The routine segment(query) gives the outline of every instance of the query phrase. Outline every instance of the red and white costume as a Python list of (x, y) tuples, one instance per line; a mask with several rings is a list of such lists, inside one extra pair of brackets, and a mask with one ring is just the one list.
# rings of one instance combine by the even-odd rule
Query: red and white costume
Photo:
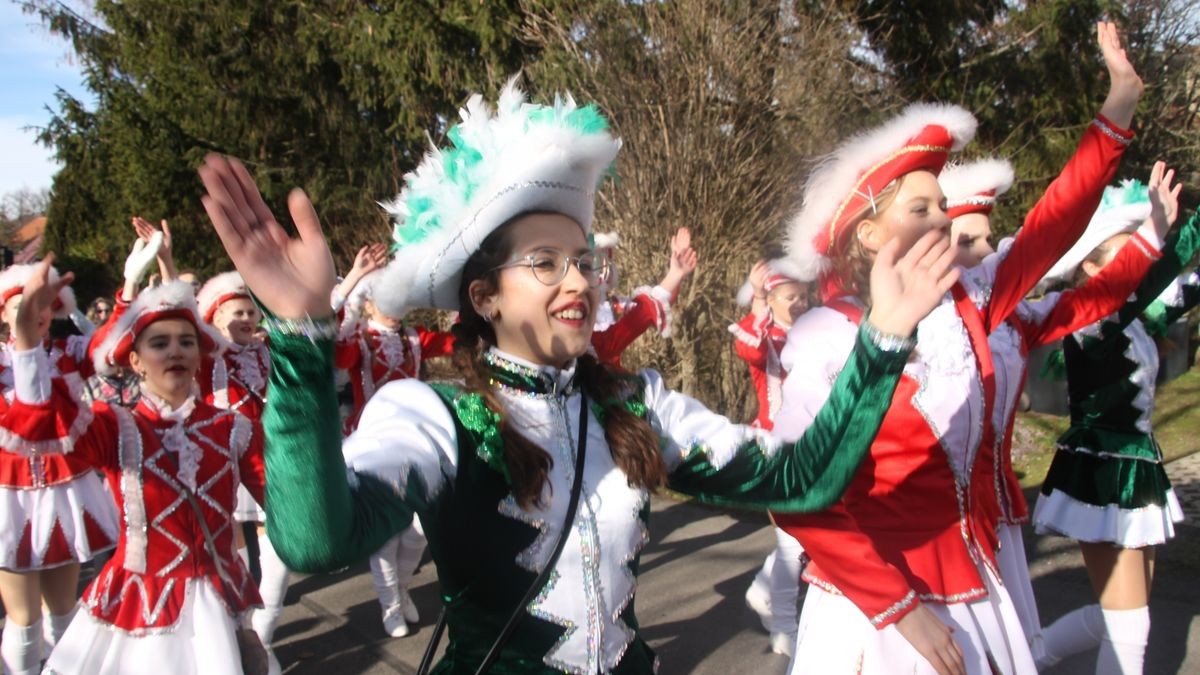
[[(53, 378), (43, 351), (33, 350), (13, 355), (18, 384), (13, 406), (0, 419), (4, 433), (26, 440), (5, 449), (29, 457), (48, 457), (46, 443), (65, 439), (70, 456), (102, 471), (122, 515), (116, 554), (84, 592), (83, 606), (47, 662), (47, 673), (149, 673), (168, 667), (174, 673), (239, 673), (241, 666), (234, 630), (243, 612), (260, 601), (252, 579), (234, 549), (231, 515), (238, 485), (244, 484), (261, 499), (264, 481), (261, 433), (256, 421), (209, 405), (193, 395), (176, 411), (147, 392), (132, 410), (99, 402), (85, 408), (70, 392), (62, 378)], [(96, 362), (125, 365), (136, 334), (156, 320), (186, 317), (196, 325), (205, 348), (212, 349), (217, 342), (202, 330), (187, 283), (177, 282), (146, 292), (114, 320), (96, 352)], [(211, 557), (196, 512), (187, 499), (183, 486), (191, 490), (215, 543), (218, 559)]]
[[(49, 372), (62, 382), (64, 405), (78, 414), (63, 413), (61, 426), (54, 434), (30, 439), (19, 430), (0, 428), (0, 448), (28, 447), (31, 453), (24, 456), (0, 453), (0, 521), (6, 524), (0, 531), (0, 569), (16, 572), (26, 572), (90, 560), (97, 553), (115, 546), (119, 525), (117, 511), (98, 474), (91, 465), (73, 453), (73, 438), (90, 423), (90, 414), (79, 410), (85, 379), (94, 373), (88, 356), (89, 336), (72, 336), (65, 339), (47, 340), (41, 350)], [(12, 341), (0, 346), (0, 385), (3, 395), (0, 407), (6, 411), (14, 399), (17, 382), (13, 367), (14, 349)], [(0, 308), (19, 294), (36, 265), (12, 265), (0, 274)], [(57, 316), (67, 316), (75, 309), (75, 298), (69, 287), (62, 288), (55, 310)], [(58, 279), (57, 271), (51, 271), (51, 279)]]
[[(780, 407), (782, 394), (782, 384), (786, 374), (781, 365), (779, 356), (787, 339), (788, 328), (776, 321), (768, 308), (760, 317), (751, 311), (737, 323), (728, 326), (729, 332), (734, 336), (734, 353), (748, 365), (758, 404), (757, 415), (752, 425), (768, 430), (773, 429), (773, 420)], [(765, 294), (786, 283), (796, 283), (796, 279), (775, 268), (786, 263), (782, 261), (771, 261), (773, 271), (762, 286)], [(748, 281), (739, 292), (738, 304), (744, 306), (751, 303), (753, 289)]]
[[(591, 340), (592, 349), (599, 361), (621, 367), (621, 356), (631, 343), (653, 327), (664, 337), (671, 337), (672, 306), (675, 299), (668, 291), (660, 286), (635, 288), (631, 297), (613, 296), (607, 297), (599, 306)], [(592, 237), (596, 251), (612, 259), (619, 240), (617, 233), (597, 233)], [(606, 288), (614, 288), (619, 282), (617, 268), (613, 262)]]
[[(264, 339), (244, 345), (229, 342), (220, 353), (203, 359), (197, 377), (201, 395), (205, 402), (217, 408), (235, 411), (256, 421), (260, 420), (266, 403), (271, 361), (269, 345)], [(197, 296), (199, 312), (205, 322), (211, 326), (218, 308), (226, 302), (238, 299), (250, 299), (250, 294), (239, 272), (228, 272), (217, 275), (204, 284)], [(242, 488), (234, 515), (239, 522), (264, 522), (265, 515), (260, 503)]]
[[(805, 602), (792, 672), (933, 672), (932, 667), (892, 625), (922, 603), (952, 629), (970, 673), (1026, 673), (1035, 669), (1020, 621), (997, 569), (995, 446), (998, 382), (988, 336), (1008, 320), (1028, 291), (1082, 233), (1132, 134), (1099, 117), (1088, 129), (1075, 155), (1026, 219), (1026, 227), (1004, 254), (966, 272), (951, 294), (918, 325), (916, 354), (906, 367), (868, 458), (838, 505), (817, 515), (779, 517), (777, 523), (800, 540), (811, 559), (804, 576), (812, 586)], [(851, 217), (873, 206), (874, 198), (892, 180), (918, 169), (939, 173), (950, 150), (960, 148), (974, 133), (974, 120), (961, 108), (915, 105), (899, 118), (871, 134), (858, 137), (809, 182), (804, 209), (796, 219), (788, 252), (816, 278), (831, 247), (845, 245)], [(864, 310), (860, 302), (842, 293), (837, 274), (822, 274), (827, 306), (809, 311), (794, 325), (781, 360), (790, 375), (784, 386), (784, 408), (774, 431), (785, 440), (808, 426), (829, 394), (829, 384), (849, 351)]]
[[(996, 395), (992, 424), (997, 431), (992, 459), (999, 549), (996, 556), (1000, 576), (1008, 590), (1026, 635), (1032, 639), (1042, 631), (1031, 582), (1021, 527), (1029, 522), (1029, 510), (1012, 463), (1012, 437), (1020, 394), (1024, 390), (1029, 353), (1116, 311), (1136, 288), (1154, 260), (1158, 258), (1162, 243), (1153, 225), (1138, 230), (1132, 241), (1099, 276), (1078, 288), (1061, 293), (1052, 293), (1036, 301), (1022, 300), (1008, 320), (996, 327), (988, 337), (995, 369)], [(947, 200), (947, 213), (952, 219), (972, 213), (990, 216), (996, 199), (1012, 185), (1012, 168), (1005, 162), (990, 161), (948, 169), (938, 177)], [(1015, 241), (1010, 238), (1001, 241), (997, 252), (981, 263), (994, 266), (1006, 257)]]
[(429, 330), (420, 326), (406, 326), (393, 330), (369, 320), (365, 325), (340, 338), (335, 345), (334, 367), (347, 371), (352, 389), (354, 408), (346, 422), (344, 432), (348, 436), (356, 427), (359, 416), (367, 401), (384, 385), (394, 380), (419, 377), (423, 359), (450, 355), (453, 349), (453, 335), (449, 332)]

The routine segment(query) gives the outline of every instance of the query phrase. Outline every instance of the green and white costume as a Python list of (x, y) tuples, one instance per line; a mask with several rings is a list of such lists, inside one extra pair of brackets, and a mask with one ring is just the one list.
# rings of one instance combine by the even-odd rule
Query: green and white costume
[(1071, 426), (1058, 440), (1058, 447), (1034, 511), (1033, 522), (1040, 533), (1052, 532), (1088, 542), (1110, 542), (1121, 547), (1136, 548), (1163, 543), (1174, 536), (1174, 524), (1183, 520), (1183, 514), (1163, 466), (1163, 455), (1153, 434), (1151, 422), (1159, 361), (1156, 345), (1142, 319), (1149, 308), (1155, 325), (1168, 325), (1200, 301), (1200, 278), (1193, 274), (1157, 301), (1164, 289), (1178, 278), (1182, 269), (1200, 249), (1200, 213), (1168, 240), (1163, 258), (1156, 262), (1127, 304), (1115, 314), (1064, 339), (1063, 344), (1070, 403)]
[[(537, 367), (492, 349), (485, 357), (512, 424), (550, 453), (554, 462), (541, 506), (522, 510), (511, 494), (497, 422), (478, 395), (462, 395), (455, 386), (407, 380), (387, 384), (367, 404), (357, 431), (341, 444), (332, 379), (331, 343), (278, 333), (272, 335), (272, 400), (263, 421), (267, 443), (267, 510), (271, 536), (281, 557), (295, 570), (333, 570), (364, 558), (418, 515), (428, 538), (447, 612), (449, 647), (436, 673), (473, 672), (508, 616), (547, 560), (560, 533), (573, 477), (580, 398), (571, 369)], [(793, 511), (819, 510), (836, 500), (850, 480), (878, 428), (908, 353), (883, 350), (863, 335), (838, 378), (827, 404), (799, 443), (782, 446), (758, 429), (731, 423), (689, 397), (666, 389), (656, 371), (632, 376), (627, 400), (588, 403), (590, 421), (580, 503), (562, 554), (549, 581), (527, 609), (492, 673), (650, 673), (656, 658), (639, 635), (633, 606), (639, 555), (648, 537), (649, 493), (630, 484), (609, 454), (602, 421), (608, 406), (621, 405), (649, 420), (660, 436), (671, 488), (709, 502)]]

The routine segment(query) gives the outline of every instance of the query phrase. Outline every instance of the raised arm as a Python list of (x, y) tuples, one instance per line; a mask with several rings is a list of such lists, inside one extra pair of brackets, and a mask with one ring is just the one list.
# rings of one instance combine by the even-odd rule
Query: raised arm
[(1020, 302), (1062, 255), (1066, 253), (1084, 231), (1103, 194), (1104, 187), (1112, 181), (1126, 148), (1133, 138), (1133, 132), (1129, 129), (1137, 103), (1144, 87), (1121, 47), (1115, 24), (1103, 22), (1098, 25), (1098, 41), (1110, 78), (1110, 90), (1099, 114), (1088, 126), (1075, 153), (1026, 217), (1011, 249), (994, 270), (995, 276), (989, 304), (984, 311), (986, 329), (990, 332), (1008, 318)]
[(340, 283), (334, 288), (331, 298), (331, 303), (333, 311), (339, 311), (358, 284), (366, 276), (372, 272), (385, 266), (387, 262), (387, 250), (385, 245), (381, 243), (376, 243), (361, 247), (357, 253), (351, 269)]
[[(300, 571), (331, 570), (363, 557), (410, 523), (416, 499), (400, 481), (390, 483), (366, 471), (348, 474), (343, 453), (333, 381), (333, 339), (335, 332), (329, 296), (334, 285), (334, 266), (316, 214), (302, 190), (292, 190), (288, 206), (300, 237), (293, 240), (274, 218), (245, 168), (238, 161), (210, 154), (199, 171), (207, 192), (203, 204), (233, 263), (269, 315), (272, 367), (269, 388), (273, 392), (262, 419), (265, 438), (266, 508), (271, 540), (288, 567)], [(374, 413), (387, 403), (382, 389), (366, 408), (354, 439), (384, 445), (421, 437), (417, 428), (393, 429), (375, 419), (387, 420), (390, 415)], [(388, 453), (404, 459), (408, 454)], [(396, 425), (408, 418), (399, 416)]]

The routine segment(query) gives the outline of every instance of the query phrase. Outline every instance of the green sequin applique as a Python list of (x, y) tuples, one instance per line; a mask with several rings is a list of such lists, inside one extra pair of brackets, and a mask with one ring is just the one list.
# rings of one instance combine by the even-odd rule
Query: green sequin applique
[(513, 483), (505, 460), (503, 440), (499, 431), (500, 416), (488, 408), (482, 396), (478, 394), (464, 393), (452, 385), (441, 383), (431, 383), (430, 385), (452, 409), (457, 420), (470, 436), (470, 441), (474, 444), (476, 455), (485, 462), (488, 466), (502, 475), (509, 486)]

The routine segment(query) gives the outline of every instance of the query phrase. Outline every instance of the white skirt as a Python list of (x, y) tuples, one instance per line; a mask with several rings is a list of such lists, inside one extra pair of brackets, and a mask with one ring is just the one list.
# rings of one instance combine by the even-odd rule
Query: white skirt
[(1000, 544), (997, 559), (1001, 579), (1011, 599), (1024, 633), (1031, 642), (1040, 633), (1042, 629), (1032, 586), (1029, 567), (1020, 525), (999, 523), (997, 533)]
[[(810, 584), (801, 613), (796, 650), (791, 665), (790, 674), (839, 675), (843, 674), (888, 675), (896, 673), (935, 675), (934, 667), (899, 633), (894, 624), (877, 630), (856, 606), (844, 596), (828, 592)], [(1036, 667), (1011, 599), (1005, 590), (989, 572), (986, 578), (989, 595), (978, 601), (945, 605), (931, 602), (924, 604), (942, 621), (954, 630), (953, 636), (964, 653), (967, 674), (988, 675), (994, 672), (1009, 675), (1036, 673)]]
[(256, 522), (261, 523), (266, 521), (265, 513), (261, 507), (244, 485), (239, 484), (237, 491), (237, 502), (234, 513), (234, 520), (238, 522)]
[(1114, 504), (1099, 506), (1080, 501), (1055, 488), (1049, 495), (1040, 494), (1034, 509), (1032, 520), (1038, 534), (1054, 534), (1090, 543), (1108, 542), (1123, 548), (1138, 548), (1163, 544), (1175, 536), (1174, 524), (1184, 521), (1184, 514), (1173, 489), (1167, 489), (1164, 506), (1149, 505), (1134, 509), (1123, 509)]
[(169, 672), (173, 675), (240, 675), (242, 671), (240, 654), (235, 635), (237, 626), (215, 588), (207, 580), (191, 579), (181, 615), (175, 626), (158, 633), (135, 636), (95, 619), (82, 604), (70, 625), (48, 658), (43, 675), (162, 675)]
[[(90, 560), (98, 553), (116, 545), (120, 529), (120, 518), (114, 501), (100, 476), (94, 471), (87, 471), (71, 481), (40, 488), (21, 489), (5, 487), (0, 489), (0, 522), (5, 524), (0, 530), (0, 569), (22, 572), (48, 568)], [(94, 541), (88, 536), (88, 520), (108, 540), (93, 547)], [(65, 544), (67, 551), (50, 551), (51, 544), (59, 536)]]

